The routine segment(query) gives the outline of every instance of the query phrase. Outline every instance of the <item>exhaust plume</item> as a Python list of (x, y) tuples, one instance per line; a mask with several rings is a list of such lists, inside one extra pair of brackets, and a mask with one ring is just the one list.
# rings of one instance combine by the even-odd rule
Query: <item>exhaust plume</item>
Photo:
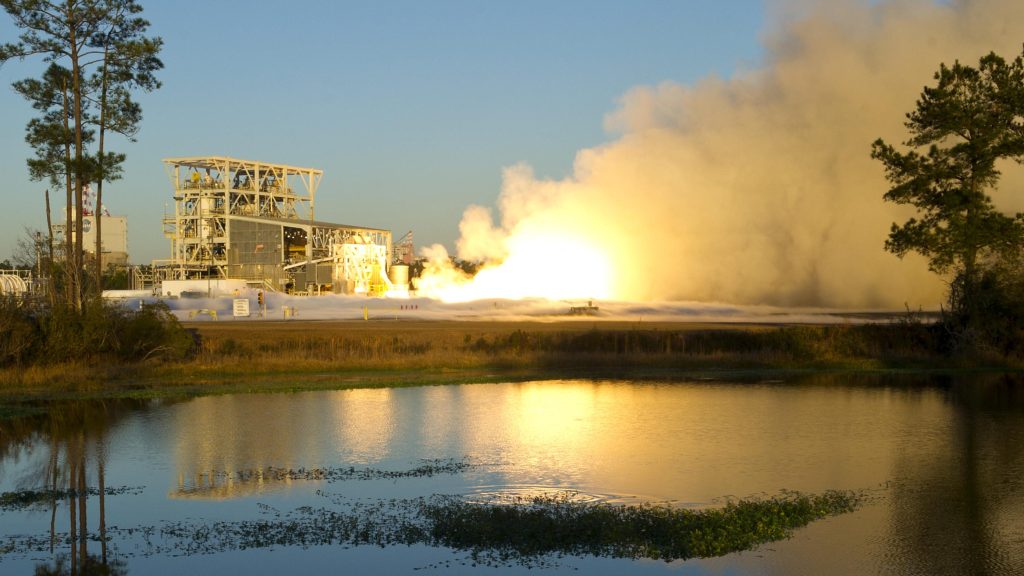
[[(472, 282), (458, 276), (440, 245), (427, 251), (433, 256), (418, 287), (421, 294), (454, 301), (497, 297), (604, 298), (631, 301), (687, 300), (747, 304), (873, 308), (938, 307), (946, 287), (915, 254), (901, 261), (882, 248), (892, 222), (903, 222), (913, 211), (881, 200), (888, 187), (879, 164), (870, 159), (870, 145), (878, 136), (894, 142), (907, 139), (902, 122), (942, 61), (974, 64), (990, 50), (1012, 59), (1024, 43), (1024, 4), (1018, 0), (896, 1), (870, 3), (848, 0), (826, 3), (788, 2), (774, 6), (773, 24), (765, 35), (765, 63), (728, 79), (709, 77), (690, 87), (673, 83), (633, 88), (623, 96), (620, 107), (605, 118), (605, 128), (619, 135), (612, 143), (578, 152), (572, 177), (556, 181), (537, 179), (525, 164), (505, 169), (497, 223), (486, 208), (471, 205), (462, 218), (457, 256), (488, 264)], [(1018, 164), (1006, 163), (995, 205), (1012, 212), (1024, 209), (1024, 173)]]

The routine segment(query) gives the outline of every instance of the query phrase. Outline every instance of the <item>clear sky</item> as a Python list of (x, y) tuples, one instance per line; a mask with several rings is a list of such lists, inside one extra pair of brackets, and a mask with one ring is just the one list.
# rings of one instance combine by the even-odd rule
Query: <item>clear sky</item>
[[(128, 154), (124, 179), (104, 187), (105, 203), (114, 215), (128, 215), (130, 257), (134, 264), (168, 257), (168, 243), (161, 234), (161, 218), (172, 192), (160, 159), (168, 156), (220, 155), (318, 168), (326, 172), (317, 197), (317, 219), (392, 230), (397, 237), (412, 229), (418, 246), (438, 242), (452, 246), (464, 208), (470, 204), (492, 205), (500, 190), (502, 168), (521, 162), (531, 164), (539, 177), (561, 178), (571, 173), (575, 152), (616, 138), (604, 131), (602, 121), (629, 88), (669, 81), (688, 85), (711, 75), (726, 76), (757, 65), (764, 52), (759, 42), (766, 11), (760, 0), (538, 0), (492, 1), (471, 0), (397, 1), (141, 0), (153, 34), (164, 38), (162, 90), (139, 96), (145, 115), (137, 142), (116, 141), (115, 148)], [(40, 74), (46, 65), (38, 58), (0, 66), (0, 190), (5, 206), (0, 212), (0, 261), (10, 256), (25, 227), (44, 228), (43, 183), (29, 182), (24, 159), (32, 154), (24, 142), (24, 126), (35, 111), (10, 88), (11, 81)], [(0, 16), (0, 40), (11, 41), (18, 33), (4, 12)]]

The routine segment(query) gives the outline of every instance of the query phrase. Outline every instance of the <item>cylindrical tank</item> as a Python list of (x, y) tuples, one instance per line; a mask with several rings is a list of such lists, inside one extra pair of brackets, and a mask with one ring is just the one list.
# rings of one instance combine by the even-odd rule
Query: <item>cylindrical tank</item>
[(0, 295), (4, 294), (9, 295), (19, 295), (27, 292), (27, 287), (23, 279), (17, 275), (7, 274), (0, 274)]
[(392, 264), (388, 274), (391, 284), (397, 289), (408, 289), (409, 277), (409, 269), (408, 265), (402, 264)]
[(201, 199), (201, 208), (200, 215), (201, 219), (200, 226), (200, 238), (205, 239), (211, 239), (214, 235), (212, 225), (214, 213), (214, 199), (210, 197), (205, 197)]

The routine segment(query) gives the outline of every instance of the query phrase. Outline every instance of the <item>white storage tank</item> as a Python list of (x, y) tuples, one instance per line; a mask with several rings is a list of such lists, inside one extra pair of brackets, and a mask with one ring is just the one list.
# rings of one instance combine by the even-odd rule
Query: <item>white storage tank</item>
[(392, 265), (388, 273), (389, 279), (394, 288), (400, 290), (407, 290), (409, 282), (409, 266), (404, 264), (392, 264)]

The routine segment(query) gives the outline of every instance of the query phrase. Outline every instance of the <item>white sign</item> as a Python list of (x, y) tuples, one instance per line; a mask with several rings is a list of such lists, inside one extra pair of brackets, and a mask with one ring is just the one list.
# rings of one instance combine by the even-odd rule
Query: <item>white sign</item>
[(249, 299), (233, 299), (233, 317), (250, 317), (249, 303)]

